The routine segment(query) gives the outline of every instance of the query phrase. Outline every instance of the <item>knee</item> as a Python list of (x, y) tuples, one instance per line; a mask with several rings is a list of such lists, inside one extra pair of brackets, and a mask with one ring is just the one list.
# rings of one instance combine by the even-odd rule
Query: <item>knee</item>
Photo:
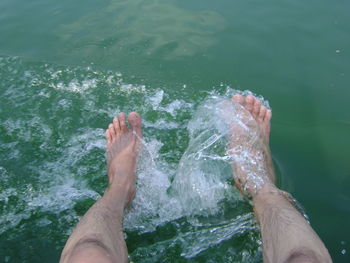
[(110, 249), (99, 239), (94, 237), (84, 238), (78, 241), (67, 254), (63, 256), (63, 260), (60, 262), (77, 263), (89, 263), (95, 262), (112, 263), (112, 254)]
[(321, 262), (318, 258), (314, 251), (306, 249), (298, 249), (296, 250), (291, 252), (286, 261), (284, 262), (287, 263), (319, 263)]

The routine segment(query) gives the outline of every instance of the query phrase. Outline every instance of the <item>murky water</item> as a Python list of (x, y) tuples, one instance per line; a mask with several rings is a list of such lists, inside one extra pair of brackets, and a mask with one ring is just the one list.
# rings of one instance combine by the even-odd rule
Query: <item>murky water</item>
[(0, 4), (0, 102), (0, 262), (56, 262), (67, 238), (80, 217), (103, 192), (107, 184), (106, 175), (104, 130), (117, 112), (138, 111), (143, 118), (144, 146), (138, 170), (138, 191), (132, 207), (125, 218), (125, 228), (130, 257), (133, 262), (261, 262), (260, 233), (249, 204), (233, 186), (231, 167), (227, 163), (226, 140), (227, 123), (218, 110), (235, 89), (248, 89), (268, 99), (273, 111), (271, 145), (280, 185), (300, 201), (309, 217), (312, 225), (322, 238), (336, 262), (347, 262), (349, 258), (350, 231), (346, 224), (350, 218), (349, 141), (350, 116), (347, 108), (349, 95), (350, 41), (349, 3), (345, 1), (332, 2), (328, 1), (268, 1), (263, 4), (258, 1), (157, 1), (74, 1), (43, 1), (3, 0)]

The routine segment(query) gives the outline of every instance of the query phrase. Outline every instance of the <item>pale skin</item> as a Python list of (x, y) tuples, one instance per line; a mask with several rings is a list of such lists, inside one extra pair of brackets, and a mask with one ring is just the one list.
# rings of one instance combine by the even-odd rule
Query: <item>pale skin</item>
[(131, 128), (127, 128), (125, 114), (121, 113), (115, 118), (106, 131), (107, 149), (108, 177), (109, 186), (102, 198), (97, 201), (88, 211), (80, 221), (67, 242), (62, 253), (60, 262), (79, 262), (83, 263), (96, 262), (106, 263), (111, 262), (128, 262), (128, 254), (126, 245), (124, 239), (122, 224), (124, 213), (124, 209), (131, 201), (135, 193), (135, 171), (137, 158), (140, 146), (141, 128), (141, 118), (137, 113), (133, 112), (128, 115), (128, 121)]
[[(252, 149), (253, 154), (260, 152), (264, 157), (262, 167), (264, 167), (268, 176), (265, 184), (256, 192), (248, 187), (246, 190), (253, 200), (253, 206), (255, 214), (260, 226), (263, 244), (263, 250), (264, 262), (274, 263), (275, 262), (288, 262), (295, 263), (299, 262), (312, 263), (320, 262), (324, 263), (332, 262), (328, 251), (316, 233), (301, 214), (282, 192), (275, 186), (275, 176), (273, 170), (270, 149), (269, 150), (270, 121), (272, 116), (272, 112), (260, 103), (258, 99), (251, 95), (245, 97), (237, 94), (232, 97), (233, 102), (242, 106), (242, 110), (245, 110), (250, 113), (256, 122), (257, 127), (260, 131), (260, 143), (255, 144), (256, 148)], [(233, 164), (234, 176), (236, 186), (242, 191), (243, 185), (247, 179), (241, 163), (237, 165)], [(230, 143), (237, 143), (237, 137), (236, 140)], [(235, 127), (232, 131), (235, 132)], [(244, 137), (245, 141), (248, 138)]]
[[(250, 149), (250, 153), (253, 157), (259, 154), (265, 158), (259, 159), (260, 170), (265, 176), (261, 187), (253, 189), (253, 184), (246, 171), (245, 163), (232, 161), (235, 184), (242, 192), (252, 197), (254, 211), (260, 226), (263, 243), (263, 249), (264, 263), (285, 262), (295, 263), (300, 262), (332, 262), (328, 252), (321, 240), (297, 209), (279, 190), (275, 185), (275, 181), (269, 145), (271, 111), (261, 104), (258, 99), (250, 95), (245, 97), (237, 94), (232, 99), (233, 103), (238, 104), (244, 116), (253, 117), (250, 121), (260, 135), (254, 149)], [(127, 127), (125, 114), (121, 113), (115, 118), (106, 131), (108, 176), (109, 186), (102, 197), (92, 206), (80, 221), (67, 242), (62, 253), (60, 262), (64, 263), (115, 262), (128, 262), (128, 254), (122, 227), (124, 209), (131, 201), (135, 193), (135, 172), (137, 159), (140, 148), (141, 126), (141, 117), (134, 112), (128, 115), (129, 128)], [(232, 149), (236, 146), (245, 147), (245, 141), (250, 138), (238, 127), (232, 126), (230, 142), (228, 149)]]

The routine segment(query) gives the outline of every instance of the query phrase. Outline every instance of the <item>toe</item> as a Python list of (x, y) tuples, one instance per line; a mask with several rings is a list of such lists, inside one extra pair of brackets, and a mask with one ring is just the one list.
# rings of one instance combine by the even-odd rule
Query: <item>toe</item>
[(139, 114), (135, 112), (131, 112), (128, 116), (128, 121), (130, 125), (131, 126), (133, 131), (135, 131), (137, 135), (141, 136), (141, 118)]
[(122, 112), (120, 113), (119, 113), (118, 117), (120, 128), (121, 131), (124, 132), (128, 131), (127, 124), (126, 126), (125, 114), (126, 113)]
[(257, 99), (256, 98), (254, 103), (253, 110), (253, 115), (256, 120), (258, 118), (261, 106), (261, 104), (259, 100)]
[(245, 100), (243, 96), (239, 94), (235, 94), (232, 99), (233, 102), (241, 104), (243, 107), (245, 103)]
[(255, 100), (253, 96), (252, 95), (248, 95), (246, 98), (245, 103), (245, 107), (248, 111), (252, 113), (253, 109), (254, 102)]
[(270, 128), (270, 121), (272, 117), (272, 112), (271, 110), (267, 110), (266, 113), (263, 123), (264, 123), (264, 127), (265, 133), (267, 137), (266, 139), (268, 143), (269, 140)]
[(265, 106), (261, 106), (258, 118), (260, 122), (264, 121), (264, 120), (267, 110)]
[(109, 127), (108, 128), (111, 140), (111, 141), (114, 140), (114, 139), (116, 135), (113, 124), (109, 124)]
[(112, 139), (111, 140), (111, 136), (108, 128), (105, 133), (106, 139), (107, 139), (107, 143), (110, 143)]
[(116, 133), (120, 132), (120, 126), (119, 121), (117, 117), (116, 116), (113, 120), (113, 125)]
[(267, 110), (266, 113), (264, 120), (265, 122), (269, 123), (271, 119), (272, 115), (272, 111), (271, 110)]

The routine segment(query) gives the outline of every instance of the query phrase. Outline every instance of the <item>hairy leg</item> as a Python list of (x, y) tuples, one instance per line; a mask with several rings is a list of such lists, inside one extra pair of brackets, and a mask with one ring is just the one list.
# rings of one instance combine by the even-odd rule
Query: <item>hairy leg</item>
[(72, 234), (68, 240), (62, 253), (60, 262), (128, 262), (128, 256), (127, 248), (124, 239), (122, 224), (124, 213), (124, 208), (132, 199), (135, 193), (135, 175), (136, 163), (139, 150), (139, 138), (141, 135), (141, 117), (136, 113), (129, 113), (128, 120), (132, 129), (128, 129), (126, 122), (124, 113), (120, 113), (113, 121), (106, 130), (108, 174), (109, 186), (102, 198), (95, 203), (88, 211), (80, 221)]
[(267, 109), (258, 99), (251, 95), (245, 97), (237, 93), (232, 99), (235, 105), (237, 120), (232, 123), (230, 143), (228, 151), (232, 158), (232, 164), (235, 183), (242, 193), (250, 195), (253, 199), (254, 211), (260, 226), (263, 243), (264, 262), (332, 262), (332, 261), (326, 248), (318, 236), (305, 219), (295, 207), (288, 198), (285, 192), (279, 190), (275, 185), (275, 178), (269, 146), (270, 125), (270, 121), (272, 114), (271, 110)]

